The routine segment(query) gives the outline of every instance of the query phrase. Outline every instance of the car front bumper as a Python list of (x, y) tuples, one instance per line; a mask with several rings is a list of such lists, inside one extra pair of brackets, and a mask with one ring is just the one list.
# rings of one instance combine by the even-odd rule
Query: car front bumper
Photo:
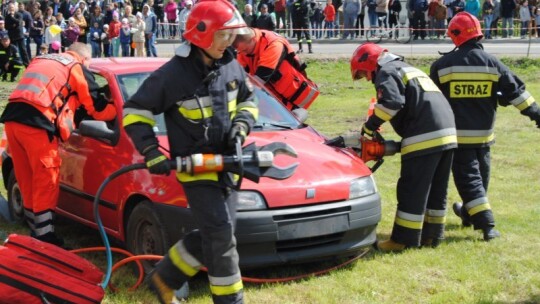
[(237, 221), (236, 234), (240, 259), (240, 265), (245, 268), (292, 263), (298, 263), (340, 256), (347, 256), (356, 254), (363, 248), (376, 242), (376, 227), (381, 218), (381, 206), (379, 193), (366, 197), (345, 201), (275, 210), (247, 211), (241, 211), (237, 213)]
[[(237, 211), (237, 225), (236, 229), (237, 247), (240, 257), (240, 266), (245, 269), (297, 263), (302, 263), (336, 257), (353, 256), (364, 248), (376, 242), (376, 227), (381, 218), (381, 201), (378, 193), (373, 195), (351, 200), (297, 207), (251, 211)], [(164, 225), (169, 232), (173, 243), (185, 234), (197, 226), (188, 209), (156, 204)]]

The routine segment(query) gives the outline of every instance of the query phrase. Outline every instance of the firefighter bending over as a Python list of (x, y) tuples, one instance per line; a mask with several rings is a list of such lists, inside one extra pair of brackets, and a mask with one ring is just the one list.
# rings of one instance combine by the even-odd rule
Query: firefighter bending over
[(285, 105), (290, 109), (298, 108), (298, 107), (307, 109), (319, 94), (318, 86), (308, 78), (305, 70), (306, 64), (302, 63), (287, 40), (275, 32), (253, 28), (249, 28), (247, 34), (243, 35), (238, 35), (233, 45), (238, 53), (237, 57), (239, 62), (250, 75), (257, 76), (264, 84), (267, 89), (274, 93), (280, 100)]
[(54, 227), (54, 214), (59, 194), (59, 175), (61, 159), (58, 153), (58, 140), (66, 141), (70, 136), (75, 126), (73, 113), (81, 106), (95, 119), (108, 121), (116, 118), (116, 110), (101, 93), (93, 75), (88, 69), (92, 55), (86, 45), (81, 43), (74, 43), (67, 52), (59, 54), (51, 54), (39, 56), (32, 60), (15, 89), (10, 96), (8, 103), (1, 117), (0, 122), (5, 123), (5, 129), (13, 162), (15, 175), (21, 191), (25, 218), (31, 229), (31, 235), (40, 240), (61, 246), (63, 245), (63, 239), (56, 235)]
[(445, 98), (438, 88), (424, 72), (403, 62), (403, 58), (393, 54), (373, 43), (366, 43), (357, 48), (351, 59), (351, 72), (354, 80), (363, 78), (374, 83), (377, 95), (374, 113), (364, 124), (362, 132), (370, 137), (384, 122), (389, 121), (398, 135), (402, 137), (401, 151), (402, 161), (400, 176), (397, 185), (397, 198), (398, 204), (392, 233), (389, 240), (378, 242), (377, 247), (382, 251), (399, 251), (409, 247), (430, 246), (437, 246), (443, 238), (446, 209), (447, 188), (454, 150), (457, 146), (456, 131), (452, 111)]
[(474, 229), (482, 230), (484, 240), (488, 241), (499, 236), (499, 232), (494, 229), (495, 221), (487, 196), (490, 173), (490, 147), (494, 142), (494, 127), (497, 105), (505, 106), (512, 105), (519, 109), (521, 114), (527, 116), (540, 128), (540, 110), (531, 94), (526, 89), (525, 84), (495, 57), (484, 51), (480, 40), (483, 36), (479, 21), (469, 13), (461, 12), (453, 17), (448, 27), (448, 35), (456, 46), (455, 50), (446, 54), (431, 65), (430, 76), (447, 98), (454, 113), (458, 137), (458, 148), (455, 153), (452, 169), (455, 184), (463, 203), (454, 203), (453, 208), (455, 213), (461, 217), (464, 226), (474, 225)]
[[(199, 153), (226, 153), (233, 148), (237, 138), (243, 142), (258, 116), (258, 108), (247, 76), (229, 48), (238, 33), (245, 33), (246, 24), (232, 4), (224, 0), (206, 0), (195, 4), (186, 22), (186, 30), (183, 36), (186, 40), (176, 51), (174, 57), (159, 69), (150, 75), (140, 88), (125, 104), (123, 123), (136, 148), (144, 157), (150, 172), (154, 174), (169, 174), (171, 170), (167, 158), (159, 149), (159, 144), (152, 127), (155, 123), (154, 116), (164, 112), (168, 133), (171, 158)], [(175, 299), (174, 290), (179, 288), (200, 270), (202, 266), (207, 267), (211, 291), (214, 303), (243, 303), (243, 290), (234, 230), (236, 219), (236, 192), (230, 187), (231, 183), (227, 174), (217, 173), (207, 173), (193, 174), (177, 173), (176, 178), (182, 185), (188, 200), (191, 211), (200, 229), (189, 233), (174, 245), (157, 265), (148, 280), (150, 289), (157, 295), (161, 303), (170, 303)]]

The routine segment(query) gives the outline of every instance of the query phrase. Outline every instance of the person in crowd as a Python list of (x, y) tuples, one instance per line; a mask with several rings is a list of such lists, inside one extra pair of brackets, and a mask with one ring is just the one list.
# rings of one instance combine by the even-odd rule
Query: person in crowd
[(120, 44), (120, 40), (119, 40), (122, 23), (119, 19), (119, 14), (116, 10), (114, 13), (113, 11), (113, 19), (109, 24), (109, 28), (108, 37), (110, 42), (111, 48), (111, 56), (114, 57), (119, 57)]
[(448, 12), (447, 8), (444, 4), (444, 0), (436, 0), (438, 4), (438, 5), (435, 9), (434, 21), (435, 23), (436, 38), (439, 39), (442, 35), (444, 38), (445, 32), (445, 22), (447, 18), (447, 12)]
[(517, 6), (515, 0), (501, 0), (501, 4), (502, 32), (502, 38), (512, 38), (514, 33), (513, 31), (514, 25), (513, 21), (514, 17), (514, 13)]
[[(389, 13), (389, 27), (391, 28), (398, 25), (399, 21), (399, 15), (402, 9), (401, 2), (398, 0), (390, 0), (388, 9)], [(400, 33), (395, 33), (398, 34)]]
[(144, 57), (145, 55), (144, 51), (145, 37), (145, 30), (146, 24), (143, 19), (142, 13), (138, 12), (136, 15), (136, 20), (135, 24), (133, 28), (134, 29), (133, 36), (133, 41), (135, 44), (135, 56), (138, 57)]
[(309, 53), (313, 53), (312, 46), (312, 42), (310, 34), (309, 25), (309, 16), (311, 11), (309, 3), (305, 0), (295, 0), (293, 7), (292, 16), (294, 32), (298, 42), (299, 47), (298, 52), (303, 52), (303, 46), (302, 48), (303, 40), (303, 36), (305, 36), (308, 45), (308, 49)]
[(254, 27), (267, 30), (274, 31), (276, 27), (276, 22), (275, 17), (274, 15), (269, 13), (267, 4), (263, 4), (260, 8), (260, 13), (255, 21), (255, 25), (252, 27)]
[(30, 27), (30, 31), (29, 36), (34, 42), (36, 46), (36, 56), (40, 55), (41, 53), (41, 45), (43, 44), (43, 40), (45, 25), (44, 21), (42, 17), (42, 13), (41, 10), (36, 10), (33, 16), (32, 17), (32, 26)]
[(482, 5), (482, 16), (484, 23), (484, 35), (485, 39), (492, 39), (491, 34), (491, 24), (493, 21), (493, 15), (494, 5), (493, 0), (485, 0), (483, 4)]
[(121, 45), (122, 57), (129, 57), (130, 49), (131, 41), (132, 43), (131, 36), (131, 27), (127, 18), (123, 18), (121, 22), (121, 26), (119, 38), (120, 44)]
[(181, 38), (182, 41), (186, 41), (183, 37), (183, 35), (186, 30), (186, 23), (190, 13), (191, 13), (192, 8), (193, 4), (191, 0), (187, 0), (185, 3), (185, 7), (181, 12), (178, 18), (179, 20), (179, 34)]
[(531, 16), (527, 0), (521, 0), (519, 9), (519, 13), (521, 25), (521, 30), (520, 35), (521, 33), (521, 39), (526, 39), (529, 34), (529, 27), (531, 20)]
[(90, 41), (92, 53), (92, 58), (100, 58), (102, 55), (102, 44), (101, 37), (103, 33), (102, 27), (100, 27), (99, 22), (95, 21), (90, 29)]
[(501, 4), (500, 0), (492, 0), (493, 6), (492, 17), (492, 21), (490, 27), (490, 36), (492, 39), (498, 37), (498, 23), (500, 19), (501, 13)]
[(79, 30), (79, 35), (77, 39), (78, 42), (81, 42), (85, 44), (87, 43), (87, 30), (89, 26), (87, 23), (86, 19), (84, 16), (80, 7), (77, 7), (74, 12), (71, 18), (73, 18), (75, 24), (78, 26)]
[(336, 12), (331, 0), (327, 0), (327, 2), (323, 12), (324, 16), (324, 27), (326, 31), (326, 38), (333, 38), (334, 30), (335, 18)]
[(157, 57), (157, 50), (155, 44), (156, 33), (158, 29), (157, 26), (157, 19), (154, 13), (150, 10), (150, 6), (145, 4), (142, 11), (143, 17), (146, 24), (145, 33), (145, 45), (147, 57)]
[[(241, 15), (244, 20), (249, 27), (253, 27), (256, 25), (256, 21), (257, 17), (256, 13), (254, 12), (251, 4), (246, 4), (244, 7), (244, 11)], [(185, 25), (185, 20), (184, 23)]]
[(274, 12), (276, 20), (276, 30), (280, 33), (282, 34), (286, 32), (286, 0), (275, 0), (274, 3)]
[(5, 20), (5, 27), (8, 33), (10, 39), (10, 43), (14, 45), (18, 50), (21, 59), (24, 65), (28, 66), (30, 58), (27, 52), (25, 44), (23, 30), (24, 32), (23, 22), (23, 18), (21, 14), (17, 11), (17, 7), (14, 2), (10, 2), (7, 6), (7, 14), (4, 16)]
[(110, 28), (108, 24), (104, 24), (103, 27), (103, 31), (101, 36), (101, 40), (103, 47), (103, 56), (106, 57), (111, 57), (112, 53), (112, 48), (110, 40)]
[(413, 28), (413, 40), (418, 40), (419, 36), (423, 41), (427, 35), (426, 30), (426, 26), (425, 13), (428, 9), (428, 5), (427, 0), (410, 0), (410, 10), (413, 15), (411, 27)]
[(72, 44), (77, 41), (78, 38), (80, 34), (80, 30), (78, 26), (75, 21), (74, 17), (70, 17), (68, 20), (68, 24), (66, 29), (63, 31), (64, 39), (64, 47), (67, 48)]
[[(346, 38), (354, 39), (355, 33), (356, 31), (354, 27), (356, 19), (360, 12), (361, 8), (361, 0), (345, 0), (343, 4), (343, 17), (344, 27), (342, 39), (348, 39)], [(387, 0), (383, 0), (387, 2)]]
[(177, 33), (177, 25), (176, 21), (177, 17), (177, 8), (178, 8), (177, 4), (175, 0), (169, 0), (165, 6), (164, 10), (167, 20), (169, 28), (169, 39), (172, 39), (176, 37)]

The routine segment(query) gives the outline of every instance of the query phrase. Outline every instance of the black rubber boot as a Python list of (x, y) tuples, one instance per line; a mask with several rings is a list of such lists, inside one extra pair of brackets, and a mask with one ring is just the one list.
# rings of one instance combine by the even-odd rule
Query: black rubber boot
[(483, 233), (483, 237), (485, 241), (489, 241), (493, 239), (497, 238), (501, 236), (500, 232), (495, 229), (493, 228), (495, 227), (490, 227), (482, 229)]
[(297, 44), (299, 45), (299, 50), (298, 48), (297, 53), (303, 53), (303, 50), (302, 43)]
[(312, 44), (310, 43), (308, 43), (308, 51), (311, 55), (313, 53), (312, 48)]
[(452, 207), (453, 211), (455, 214), (456, 215), (462, 219), (462, 225), (465, 227), (470, 227), (472, 224), (470, 220), (470, 216), (468, 214), (466, 209), (461, 202), (455, 202)]

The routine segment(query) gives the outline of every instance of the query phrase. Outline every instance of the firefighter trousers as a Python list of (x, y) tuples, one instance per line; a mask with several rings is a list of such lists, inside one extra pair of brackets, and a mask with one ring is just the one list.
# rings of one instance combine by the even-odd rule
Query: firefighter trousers
[(396, 242), (411, 247), (420, 247), (421, 238), (442, 239), (444, 235), (444, 227), (446, 216), (447, 191), (454, 150), (448, 150), (402, 160), (401, 171), (397, 186), (397, 196), (398, 204), (391, 239)]
[(9, 150), (13, 161), (15, 175), (20, 189), (25, 210), (25, 216), (32, 231), (33, 235), (38, 237), (54, 231), (53, 220), (53, 213), (57, 204), (59, 193), (59, 175), (61, 160), (58, 154), (58, 139), (54, 136), (51, 142), (47, 130), (37, 128), (11, 121), (5, 123), (5, 129), (9, 146)]
[(239, 258), (236, 248), (236, 240), (234, 234), (234, 230), (236, 222), (236, 206), (237, 196), (236, 192), (222, 187), (216, 183), (215, 185), (206, 184), (202, 185), (184, 184), (184, 189), (189, 203), (190, 209), (199, 228), (189, 233), (172, 247), (164, 258), (156, 267), (156, 271), (168, 286), (174, 289), (181, 287), (183, 283), (196, 274), (203, 265), (208, 269), (208, 277), (214, 303), (243, 303), (243, 288), (239, 266)]
[(487, 197), (487, 192), (489, 184), (490, 172), (490, 147), (482, 147), (480, 148), (458, 148), (455, 153), (452, 169), (455, 184), (459, 194), (463, 202), (463, 207), (462, 214), (469, 218), (475, 229), (483, 229), (496, 226), (492, 210)]

